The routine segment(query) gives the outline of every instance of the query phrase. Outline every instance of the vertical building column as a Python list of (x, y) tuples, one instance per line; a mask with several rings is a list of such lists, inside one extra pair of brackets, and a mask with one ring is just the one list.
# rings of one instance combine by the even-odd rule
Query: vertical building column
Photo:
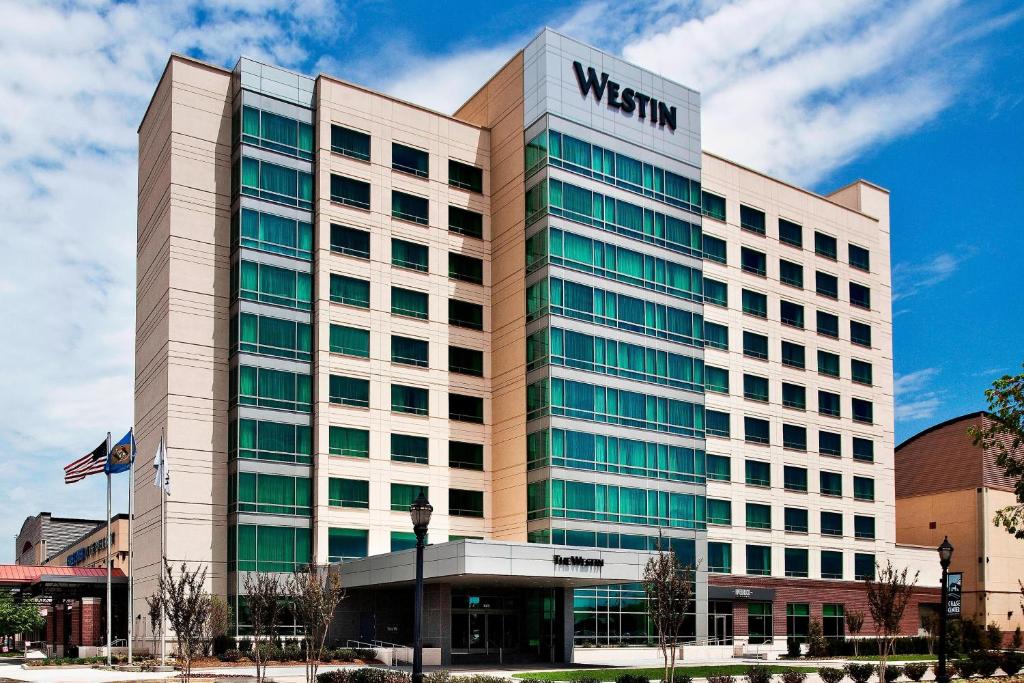
[(70, 617), (70, 637), (69, 641), (71, 645), (78, 646), (91, 643), (83, 642), (82, 635), (82, 617), (83, 611), (81, 602), (77, 600), (71, 602), (69, 607)]
[(83, 645), (96, 646), (102, 642), (102, 619), (103, 617), (102, 602), (100, 598), (82, 598), (80, 611), (81, 617), (81, 636)]
[(45, 623), (45, 639), (48, 644), (53, 645), (57, 642), (55, 640), (56, 630), (55, 621), (57, 608), (55, 604), (51, 604), (46, 608)]
[(573, 659), (574, 636), (575, 632), (574, 605), (574, 590), (570, 588), (557, 589), (556, 598), (558, 602), (558, 608), (556, 612), (561, 618), (562, 631), (560, 649), (556, 654), (560, 662), (570, 663)]

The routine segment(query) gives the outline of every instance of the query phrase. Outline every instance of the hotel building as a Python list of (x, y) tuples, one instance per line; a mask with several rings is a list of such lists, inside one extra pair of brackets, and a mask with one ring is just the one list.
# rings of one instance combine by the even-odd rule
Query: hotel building
[[(880, 561), (929, 566), (921, 585), (937, 585), (931, 551), (896, 546), (894, 528), (892, 346), (888, 192), (861, 180), (824, 197), (702, 151), (700, 93), (546, 29), (450, 117), (323, 74), (312, 79), (244, 58), (231, 71), (172, 55), (140, 127), (136, 364), (136, 431), (142, 468), (165, 433), (173, 484), (167, 503), (167, 558), (205, 565), (211, 589), (238, 604), (238, 633), (245, 633), (244, 575), (253, 571), (288, 572), (309, 561), (338, 563), (350, 595), (338, 613), (335, 638), (408, 643), (412, 533), (407, 507), (422, 489), (436, 508), (429, 532), (426, 636), (441, 660), (500, 652), (542, 659), (581, 659), (584, 646), (647, 645), (650, 637), (639, 580), (650, 551), (667, 547), (697, 566), (695, 612), (687, 636), (707, 644), (784, 642), (819, 618), (830, 636), (843, 634), (843, 609), (865, 606), (862, 582)], [(138, 478), (137, 604), (154, 589), (160, 554), (157, 489)], [(919, 603), (936, 602), (933, 589), (921, 589), (908, 613), (906, 632), (917, 630)]]

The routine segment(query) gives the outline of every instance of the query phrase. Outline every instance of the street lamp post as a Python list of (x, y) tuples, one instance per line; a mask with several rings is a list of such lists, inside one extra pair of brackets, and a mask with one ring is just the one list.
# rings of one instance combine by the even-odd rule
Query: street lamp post
[(425, 540), (433, 508), (422, 491), (410, 506), (410, 513), (416, 538), (416, 576), (414, 606), (413, 641), (414, 645), (413, 660), (412, 683), (423, 683), (422, 647), (421, 626), (423, 610), (423, 596), (424, 550)]
[(947, 601), (948, 597), (947, 574), (954, 548), (945, 536), (943, 541), (937, 548), (942, 569), (941, 584), (940, 629), (938, 663), (936, 679), (938, 683), (948, 683), (949, 679), (946, 666), (947, 648), (946, 642), (947, 626)]

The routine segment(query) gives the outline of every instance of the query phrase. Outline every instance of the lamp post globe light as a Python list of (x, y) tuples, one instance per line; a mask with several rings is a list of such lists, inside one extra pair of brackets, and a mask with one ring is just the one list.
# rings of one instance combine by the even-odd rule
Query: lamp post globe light
[(413, 637), (413, 660), (412, 683), (423, 683), (421, 626), (423, 607), (423, 566), (424, 560), (423, 556), (425, 540), (433, 508), (424, 494), (422, 490), (410, 506), (410, 514), (416, 539), (416, 576), (414, 606)]
[(938, 663), (936, 679), (938, 683), (948, 683), (949, 679), (946, 666), (947, 650), (946, 640), (948, 615), (947, 617), (948, 583), (947, 574), (954, 548), (945, 536), (943, 541), (937, 548), (942, 569), (941, 582), (940, 629)]

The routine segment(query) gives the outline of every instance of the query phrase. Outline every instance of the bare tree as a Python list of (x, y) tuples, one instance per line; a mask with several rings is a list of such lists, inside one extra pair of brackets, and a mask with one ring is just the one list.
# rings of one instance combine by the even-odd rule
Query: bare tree
[(249, 610), (252, 630), (257, 683), (263, 683), (266, 675), (266, 654), (276, 637), (278, 621), (282, 601), (285, 597), (282, 584), (277, 575), (263, 572), (255, 572), (245, 575), (243, 586)]
[(934, 645), (938, 637), (939, 623), (939, 619), (933, 614), (929, 613), (922, 616), (922, 626), (925, 632), (926, 641), (929, 655), (934, 654)]
[(305, 641), (305, 652), (306, 656), (305, 669), (307, 683), (315, 683), (318, 669), (323, 654), (328, 630), (336, 608), (345, 595), (338, 573), (331, 571), (329, 565), (321, 566), (311, 563), (302, 569), (294, 573), (288, 581), (287, 590), (296, 617)]
[(694, 590), (694, 568), (690, 565), (683, 565), (673, 551), (661, 549), (659, 544), (659, 552), (648, 560), (644, 571), (643, 586), (647, 596), (647, 607), (648, 613), (657, 630), (658, 644), (664, 658), (664, 669), (663, 680), (668, 683), (674, 680), (674, 676), (679, 636), (683, 626), (688, 608), (693, 598)]
[(908, 578), (908, 569), (897, 570), (888, 559), (884, 568), (876, 564), (877, 576), (875, 580), (869, 579), (865, 581), (870, 613), (875, 623), (877, 632), (881, 635), (881, 647), (879, 667), (880, 681), (884, 681), (884, 675), (888, 658), (892, 651), (896, 637), (900, 630), (900, 624), (918, 578), (919, 572), (915, 572), (912, 578)]
[(214, 645), (217, 639), (226, 635), (230, 626), (230, 616), (227, 602), (218, 595), (209, 595), (209, 613), (203, 638), (204, 652), (207, 656), (213, 655)]
[(859, 635), (862, 630), (865, 616), (863, 611), (857, 610), (848, 610), (845, 614), (845, 620), (847, 631), (850, 635), (853, 642), (854, 652), (854, 656), (859, 656)]
[(192, 660), (203, 651), (203, 636), (209, 616), (209, 596), (205, 593), (206, 567), (189, 571), (187, 565), (183, 562), (180, 567), (178, 578), (174, 577), (170, 564), (165, 561), (164, 574), (160, 581), (160, 598), (163, 602), (168, 619), (175, 633), (177, 642), (177, 657), (182, 667), (183, 679), (188, 682), (191, 678)]

